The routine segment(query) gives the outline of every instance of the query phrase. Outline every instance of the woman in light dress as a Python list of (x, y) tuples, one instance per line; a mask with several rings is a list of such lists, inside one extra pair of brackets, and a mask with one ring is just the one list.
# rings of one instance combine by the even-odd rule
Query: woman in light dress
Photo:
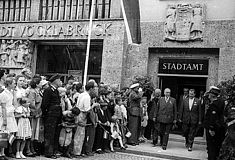
[[(15, 82), (14, 78), (10, 77), (8, 79), (7, 77), (4, 83), (5, 87), (3, 85), (1, 88), (2, 92), (0, 94), (0, 105), (1, 103), (0, 110), (0, 125), (2, 130), (6, 130), (8, 132), (12, 135), (16, 133), (18, 131), (17, 128), (17, 123), (14, 114), (15, 107), (13, 105), (13, 94), (12, 92), (15, 87)], [(1, 149), (1, 154), (0, 159), (6, 159), (6, 158), (4, 154), (4, 149)]]

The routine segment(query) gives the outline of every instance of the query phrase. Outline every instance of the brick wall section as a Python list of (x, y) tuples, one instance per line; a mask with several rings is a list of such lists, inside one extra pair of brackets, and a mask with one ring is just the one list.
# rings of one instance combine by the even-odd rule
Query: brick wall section
[[(142, 22), (141, 25), (142, 39), (142, 43), (140, 47), (140, 51), (133, 53), (133, 56), (129, 56), (128, 62), (132, 62), (127, 67), (125, 72), (126, 74), (126, 79), (125, 83), (130, 85), (130, 81), (136, 74), (153, 76), (157, 72), (156, 68), (152, 67), (148, 68), (148, 64), (154, 62), (156, 63), (155, 59), (158, 57), (149, 56), (148, 47), (157, 47), (192, 48), (220, 48), (219, 58), (219, 62), (214, 58), (210, 59), (210, 63), (213, 62), (213, 63), (209, 68), (211, 71), (211, 75), (209, 71), (208, 85), (215, 85), (222, 80), (229, 79), (233, 75), (235, 75), (235, 31), (234, 33), (235, 25), (235, 20), (223, 20), (221, 21), (205, 21), (205, 27), (203, 33), (203, 41), (193, 41), (181, 43), (179, 42), (173, 42), (169, 41), (165, 42), (163, 41), (164, 33), (164, 23), (162, 22), (159, 23), (155, 22)], [(155, 64), (156, 67), (159, 64)], [(214, 55), (215, 57), (219, 55)], [(155, 79), (156, 82), (156, 76)]]

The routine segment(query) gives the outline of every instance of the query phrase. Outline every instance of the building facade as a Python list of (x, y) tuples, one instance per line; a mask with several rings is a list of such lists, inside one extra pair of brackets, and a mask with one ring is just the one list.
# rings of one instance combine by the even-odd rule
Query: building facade
[(127, 58), (128, 65), (125, 74), (125, 83), (128, 84), (135, 75), (149, 76), (156, 87), (163, 89), (167, 87), (171, 88), (173, 97), (179, 97), (183, 92), (183, 87), (191, 88), (195, 88), (199, 97), (199, 91), (205, 91), (211, 85), (216, 85), (221, 81), (231, 79), (235, 72), (235, 32), (234, 28), (235, 22), (235, 2), (231, 0), (199, 0), (195, 2), (188, 0), (149, 0), (147, 1), (140, 1), (141, 29), (142, 43), (139, 45), (134, 45)]
[[(91, 9), (91, 0), (6, 0), (0, 2), (0, 38), (1, 48), (0, 52), (1, 56), (0, 67), (7, 69), (11, 73), (13, 72), (19, 74), (24, 67), (30, 68), (34, 74), (37, 73), (48, 76), (58, 73), (62, 74), (66, 83), (69, 75), (73, 75), (77, 77), (81, 80), (83, 75), (85, 63), (86, 49), (88, 36), (89, 16)], [(123, 60), (124, 36), (125, 30), (120, 5), (120, 1), (112, 0), (96, 0), (94, 6), (94, 10), (89, 61), (88, 74), (88, 79), (92, 78), (102, 82), (120, 84), (121, 80)]]

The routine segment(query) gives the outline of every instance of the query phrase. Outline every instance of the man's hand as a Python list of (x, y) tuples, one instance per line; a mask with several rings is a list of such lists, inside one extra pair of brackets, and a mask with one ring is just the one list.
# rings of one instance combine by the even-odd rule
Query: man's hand
[(154, 98), (154, 94), (151, 94), (151, 98), (150, 100), (151, 102)]
[(100, 104), (98, 103), (93, 103), (92, 106), (92, 108), (100, 106)]
[(215, 135), (215, 132), (211, 130), (209, 130), (210, 135), (213, 136)]
[(202, 123), (203, 122), (199, 121), (198, 125), (201, 125)]
[(156, 118), (153, 118), (154, 123), (156, 120)]
[(177, 120), (174, 120), (173, 123), (176, 124), (177, 122)]

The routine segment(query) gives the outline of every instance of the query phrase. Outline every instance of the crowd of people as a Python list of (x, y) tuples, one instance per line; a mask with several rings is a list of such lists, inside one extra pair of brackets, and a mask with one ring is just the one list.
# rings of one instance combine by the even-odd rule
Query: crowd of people
[[(151, 92), (147, 91), (138, 83), (133, 83), (130, 87), (126, 87), (119, 90), (103, 83), (98, 84), (93, 80), (89, 80), (84, 86), (71, 76), (66, 84), (62, 83), (60, 74), (56, 74), (48, 79), (45, 77), (37, 74), (33, 76), (29, 70), (24, 69), (20, 75), (10, 74), (6, 74), (5, 70), (0, 70), (0, 119), (1, 133), (0, 146), (0, 160), (7, 160), (6, 156), (21, 159), (43, 155), (48, 158), (55, 159), (61, 156), (70, 158), (77, 157), (92, 156), (96, 153), (99, 154), (115, 152), (116, 147), (126, 151), (127, 144), (134, 146), (146, 141), (146, 135), (149, 134), (148, 139), (152, 139), (153, 146), (161, 146), (163, 150), (167, 150), (169, 135), (171, 130), (182, 124), (183, 135), (185, 138), (185, 146), (188, 151), (192, 151), (194, 139), (198, 131), (198, 127), (204, 127), (206, 131), (206, 135), (208, 154), (208, 160), (215, 160), (220, 156), (219, 160), (229, 160), (227, 155), (234, 157), (234, 136), (234, 132), (235, 118), (233, 113), (234, 107), (226, 107), (225, 102), (220, 96), (220, 92), (219, 88), (213, 86), (202, 98), (195, 98), (196, 93), (194, 89), (187, 89), (178, 106), (175, 98), (171, 97), (171, 90), (168, 88), (164, 89), (164, 95), (162, 98), (160, 89), (156, 89)], [(225, 139), (226, 126), (229, 129)], [(4, 143), (7, 138), (8, 144)], [(2, 136), (7, 134), (7, 137)]]

